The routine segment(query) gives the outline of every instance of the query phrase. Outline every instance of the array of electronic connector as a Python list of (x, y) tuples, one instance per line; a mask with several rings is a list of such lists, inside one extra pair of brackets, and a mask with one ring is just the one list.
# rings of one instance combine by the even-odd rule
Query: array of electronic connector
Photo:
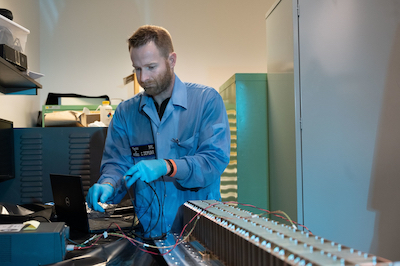
[(293, 226), (278, 223), (278, 222), (239, 208), (237, 204), (208, 200), (210, 201), (190, 201), (184, 204), (184, 221), (188, 224), (196, 224), (190, 236), (197, 240), (225, 265), (303, 265), (307, 266), (316, 265), (336, 265), (340, 266), (349, 265), (395, 265), (391, 261), (350, 248), (315, 235), (305, 230), (300, 230)]

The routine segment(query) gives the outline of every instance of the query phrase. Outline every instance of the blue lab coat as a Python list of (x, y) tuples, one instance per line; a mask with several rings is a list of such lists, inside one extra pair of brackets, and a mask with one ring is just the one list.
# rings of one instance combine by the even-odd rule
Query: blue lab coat
[[(126, 187), (123, 178), (125, 172), (140, 160), (155, 159), (173, 159), (178, 167), (175, 177), (164, 176), (148, 184), (138, 180), (132, 187), (135, 208), (136, 214), (142, 225), (145, 236), (154, 237), (170, 232), (179, 232), (182, 228), (182, 212), (177, 210), (185, 202), (191, 200), (211, 199), (220, 200), (220, 177), (229, 162), (230, 154), (230, 130), (226, 110), (222, 99), (218, 92), (212, 88), (197, 84), (182, 82), (176, 75), (173, 92), (160, 121), (153, 99), (144, 92), (140, 93), (118, 105), (108, 130), (101, 167), (101, 176), (98, 183), (110, 182), (116, 189), (112, 203), (118, 203), (126, 193)], [(155, 146), (154, 150), (146, 148)]]

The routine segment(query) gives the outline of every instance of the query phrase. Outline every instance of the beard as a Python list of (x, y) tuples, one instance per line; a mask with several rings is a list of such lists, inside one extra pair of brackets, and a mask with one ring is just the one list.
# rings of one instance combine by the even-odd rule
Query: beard
[(166, 68), (165, 72), (159, 74), (159, 75), (152, 79), (148, 81), (144, 82), (140, 84), (145, 91), (148, 95), (155, 96), (163, 92), (168, 89), (172, 82), (173, 77), (173, 73), (170, 66), (166, 61)]

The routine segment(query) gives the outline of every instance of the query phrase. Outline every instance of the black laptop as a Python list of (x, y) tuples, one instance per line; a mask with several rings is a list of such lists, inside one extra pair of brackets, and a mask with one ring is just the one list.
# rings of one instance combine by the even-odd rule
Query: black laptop
[(132, 227), (133, 217), (133, 212), (130, 219), (126, 217), (120, 217), (116, 218), (111, 215), (105, 215), (101, 213), (98, 213), (100, 217), (94, 218), (89, 218), (88, 216), (81, 178), (80, 176), (72, 175), (50, 174), (50, 178), (57, 219), (57, 221), (65, 222), (70, 228), (71, 232), (94, 233), (100, 233), (108, 229), (115, 230), (119, 228), (114, 223), (118, 224), (121, 229), (128, 229)]

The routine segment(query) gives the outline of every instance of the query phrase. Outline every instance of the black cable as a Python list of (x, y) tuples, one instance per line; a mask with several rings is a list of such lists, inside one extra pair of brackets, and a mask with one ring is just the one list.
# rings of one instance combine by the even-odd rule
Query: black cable
[[(152, 228), (150, 228), (151, 224), (151, 221), (149, 224), (147, 229), (146, 227), (146, 231), (143, 227), (143, 234), (149, 233), (155, 229), (164, 213), (163, 214), (164, 204), (165, 200), (164, 199), (162, 206), (163, 206), (161, 209), (161, 202), (159, 197), (156, 191), (148, 182), (143, 182), (146, 183), (153, 192), (153, 196), (151, 200), (148, 203), (147, 209), (143, 212), (142, 216), (137, 218), (140, 224), (140, 218), (146, 213), (147, 213), (154, 201), (154, 197), (158, 198), (157, 199), (158, 205), (158, 213), (157, 220), (154, 224)], [(145, 240), (153, 240), (164, 239), (166, 235), (164, 232), (161, 236), (153, 237), (148, 238), (138, 234), (132, 232), (130, 233)], [(134, 200), (125, 182), (126, 189), (128, 190), (128, 194), (133, 205), (135, 211), (135, 207)], [(165, 182), (163, 178), (164, 184), (164, 191), (165, 189)], [(151, 212), (152, 216), (153, 212)], [(163, 222), (162, 218), (161, 221)], [(150, 221), (152, 220), (151, 218)], [(133, 226), (132, 229), (134, 228)]]
[[(166, 187), (164, 177), (163, 175), (162, 178), (164, 187), (164, 191), (163, 195), (164, 195), (162, 203), (161, 216), (164, 217), (164, 208), (165, 204), (166, 192)], [(164, 219), (162, 219), (161, 222), (162, 222), (161, 227), (163, 231), (164, 226), (163, 228), (163, 223)], [(165, 232), (164, 234), (166, 234)]]
[[(159, 211), (158, 210), (158, 215), (157, 220), (153, 227), (148, 231), (144, 231), (144, 233), (149, 233), (153, 231), (156, 227), (158, 223), (160, 220), (161, 215), (160, 208), (161, 210), (161, 205), (160, 198), (159, 198), (157, 193), (156, 192), (156, 191), (149, 183), (145, 182), (152, 190), (157, 199)], [(152, 200), (151, 203), (149, 206), (151, 206), (153, 202)], [(150, 213), (153, 214), (153, 212)], [(154, 199), (154, 196), (153, 197)], [(151, 222), (150, 223), (151, 225)]]
[[(132, 196), (130, 192), (130, 188), (128, 188), (126, 181), (124, 183), (129, 196), (133, 207), (133, 211), (136, 216), (136, 210), (134, 201), (135, 201)], [(142, 216), (138, 217), (137, 216), (137, 220), (139, 220), (140, 222), (140, 220), (143, 216), (148, 210), (150, 208), (151, 204), (148, 202), (149, 205), (148, 206), (146, 210), (146, 211), (143, 212)], [(132, 231), (135, 227), (138, 227), (132, 224), (132, 226), (130, 230)], [(153, 197), (150, 202), (152, 202), (154, 197), (153, 195)], [(133, 175), (129, 175), (127, 176), (131, 176)], [(143, 227), (142, 230), (144, 230)]]

